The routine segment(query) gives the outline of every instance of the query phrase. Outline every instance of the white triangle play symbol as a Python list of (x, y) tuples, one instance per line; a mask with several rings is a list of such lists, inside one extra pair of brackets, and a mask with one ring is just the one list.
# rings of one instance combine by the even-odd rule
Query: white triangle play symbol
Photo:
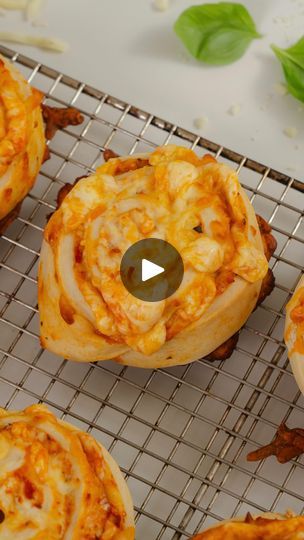
[(144, 282), (164, 272), (165, 270), (164, 268), (146, 259), (142, 259), (142, 281)]

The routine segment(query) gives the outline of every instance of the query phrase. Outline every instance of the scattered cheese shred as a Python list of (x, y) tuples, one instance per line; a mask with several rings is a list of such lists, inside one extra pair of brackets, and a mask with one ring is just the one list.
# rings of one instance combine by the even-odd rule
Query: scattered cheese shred
[(26, 9), (28, 1), (29, 0), (0, 0), (0, 8), (1, 8), (9, 10), (22, 10)]
[(154, 9), (155, 9), (158, 11), (165, 12), (169, 7), (169, 0), (154, 0), (153, 5)]
[(46, 37), (41, 37), (29, 35), (25, 35), (13, 32), (0, 32), (0, 41), (16, 43), (25, 44), (60, 53), (66, 51), (68, 47), (66, 43), (56, 38)]
[(32, 26), (35, 27), (44, 27), (44, 28), (48, 26), (47, 22), (42, 20), (35, 20), (32, 22)]
[(288, 90), (285, 84), (279, 82), (274, 85), (274, 89), (277, 95), (284, 96), (288, 94)]
[(35, 22), (40, 16), (43, 4), (43, 0), (28, 0), (25, 10), (26, 20), (30, 22)]
[(195, 128), (199, 129), (203, 129), (208, 123), (208, 118), (205, 116), (201, 116), (203, 117), (199, 117), (195, 119), (194, 120), (194, 124)]
[(283, 131), (284, 134), (288, 137), (293, 139), (294, 138), (298, 135), (298, 129), (295, 127), (286, 127)]
[(232, 116), (237, 116), (241, 111), (241, 105), (239, 104), (234, 104), (228, 109), (227, 113), (231, 115)]

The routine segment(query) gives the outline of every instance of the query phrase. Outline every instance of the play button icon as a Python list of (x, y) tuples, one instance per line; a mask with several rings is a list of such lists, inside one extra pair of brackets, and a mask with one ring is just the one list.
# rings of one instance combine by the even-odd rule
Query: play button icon
[(122, 259), (120, 269), (120, 273), (123, 284), (132, 295), (141, 300), (151, 302), (161, 301), (171, 296), (179, 287), (182, 281), (184, 272), (184, 267), (182, 259), (177, 250), (169, 243), (163, 240), (152, 238), (148, 238), (135, 243), (126, 251)]
[(142, 281), (144, 282), (164, 272), (165, 270), (164, 268), (146, 259), (142, 259)]

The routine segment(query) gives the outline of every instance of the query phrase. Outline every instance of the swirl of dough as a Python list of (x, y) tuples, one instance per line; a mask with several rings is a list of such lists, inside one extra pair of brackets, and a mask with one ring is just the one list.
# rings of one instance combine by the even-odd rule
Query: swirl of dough
[(304, 277), (303, 275), (294, 294), (286, 307), (287, 317), (285, 331), (285, 339), (288, 349), (290, 357), (295, 354), (300, 354), (304, 357)]
[(21, 412), (10, 412), (0, 409), (0, 502), (3, 518), (0, 524), (0, 537), (4, 540), (36, 540), (40, 539), (57, 540), (134, 540), (133, 508), (131, 498), (119, 468), (106, 450), (89, 435), (58, 419), (43, 406), (34, 405)]
[(304, 394), (304, 276), (303, 274), (292, 297), (289, 301), (286, 307), (286, 315), (284, 337), (292, 369), (296, 380), (303, 394)]
[(290, 512), (285, 515), (268, 513), (258, 516), (252, 517), (249, 513), (245, 519), (237, 519), (225, 522), (218, 526), (212, 527), (201, 533), (195, 536), (192, 540), (259, 540), (302, 540), (304, 532), (304, 516), (295, 516)]
[(45, 151), (45, 141), (44, 128), (40, 104), (43, 96), (39, 91), (31, 87), (14, 66), (0, 55), (0, 220), (4, 219), (25, 197), (33, 185), (39, 171)]
[[(39, 302), (42, 327), (41, 334), (43, 346), (74, 359), (76, 342), (81, 343), (78, 333), (82, 331), (83, 343), (75, 359), (98, 359), (115, 358), (131, 350), (147, 357), (159, 351), (166, 343), (205, 314), (215, 301), (235, 280), (240, 279), (249, 284), (260, 284), (268, 269), (254, 215), (249, 203), (239, 183), (236, 173), (210, 156), (199, 157), (192, 151), (181, 147), (168, 146), (157, 148), (152, 154), (112, 159), (97, 169), (96, 173), (77, 182), (50, 220), (45, 231), (39, 278)], [(156, 238), (168, 241), (177, 249), (183, 259), (185, 272), (181, 286), (170, 298), (156, 302), (145, 302), (134, 297), (125, 288), (120, 277), (120, 265), (123, 256), (130, 246), (143, 239)], [(68, 325), (65, 336), (59, 328), (63, 321)], [(48, 306), (51, 302), (54, 311), (51, 322)], [(220, 280), (221, 290), (216, 286)], [(225, 288), (223, 275), (227, 281)]]

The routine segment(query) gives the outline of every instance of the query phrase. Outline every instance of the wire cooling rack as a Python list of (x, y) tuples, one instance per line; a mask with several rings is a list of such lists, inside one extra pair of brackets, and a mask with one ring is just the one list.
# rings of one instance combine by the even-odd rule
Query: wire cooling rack
[[(135, 502), (138, 540), (185, 540), (195, 532), (224, 518), (251, 512), (294, 510), (303, 514), (304, 493), (303, 489), (304, 459), (279, 466), (273, 458), (259, 464), (245, 462), (248, 452), (270, 441), (279, 423), (284, 419), (292, 427), (304, 427), (304, 401), (293, 379), (283, 343), (284, 308), (300, 276), (304, 258), (304, 184), (197, 136), (1, 46), (0, 51), (14, 62), (32, 84), (44, 91), (49, 104), (60, 105), (73, 104), (86, 117), (83, 125), (58, 132), (50, 144), (52, 159), (45, 163), (34, 188), (23, 204), (20, 216), (0, 239), (0, 406), (19, 409), (38, 401), (44, 402), (58, 415), (90, 432), (110, 450), (126, 475)], [(151, 150), (154, 146), (172, 142), (194, 148), (200, 154), (209, 151), (238, 170), (242, 182), (256, 209), (272, 226), (279, 246), (271, 262), (277, 282), (275, 291), (251, 317), (243, 330), (236, 350), (231, 359), (221, 363), (211, 363), (203, 359), (190, 365), (155, 371), (123, 367), (112, 362), (93, 364), (78, 364), (65, 361), (39, 348), (36, 279), (42, 232), (48, 215), (54, 210), (57, 193), (61, 186), (90, 171), (102, 162), (102, 150), (107, 147), (121, 154)]]

